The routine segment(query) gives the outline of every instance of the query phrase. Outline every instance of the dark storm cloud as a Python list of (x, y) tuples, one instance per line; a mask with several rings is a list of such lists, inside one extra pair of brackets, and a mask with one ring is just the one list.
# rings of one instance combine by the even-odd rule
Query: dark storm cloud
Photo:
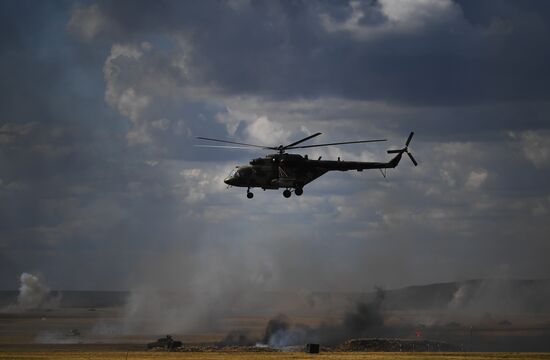
[[(0, 247), (2, 254), (1, 284), (3, 288), (16, 286), (18, 274), (26, 270), (46, 273), (60, 287), (99, 287), (107, 286), (124, 287), (129, 274), (126, 270), (130, 263), (123, 258), (124, 254), (130, 255), (144, 239), (164, 234), (168, 239), (181, 233), (172, 225), (186, 222), (173, 219), (181, 216), (168, 194), (173, 186), (157, 176), (146, 162), (151, 159), (143, 149), (127, 149), (126, 134), (129, 122), (111, 110), (104, 100), (103, 65), (112, 43), (87, 47), (76, 41), (66, 29), (74, 3), (68, 2), (2, 2), (0, 11), (2, 31), (0, 64), (2, 76), (0, 84), (1, 104), (0, 127)], [(96, 263), (112, 256), (111, 266), (100, 269)], [(84, 276), (83, 272), (87, 267), (99, 270)], [(140, 221), (155, 216), (160, 218), (150, 223)], [(161, 238), (157, 244), (162, 249), (164, 243)], [(149, 189), (145, 195), (141, 188)]]
[(8, 1), (2, 3), (1, 23), (2, 33), (0, 65), (2, 69), (3, 80), (0, 85), (2, 96), (2, 122), (30, 122), (34, 121), (56, 123), (80, 121), (79, 127), (88, 124), (84, 110), (89, 110), (93, 106), (93, 115), (102, 114), (96, 120), (104, 119), (107, 115), (102, 111), (102, 103), (98, 107), (97, 99), (103, 97), (95, 91), (103, 87), (101, 79), (94, 75), (94, 59), (103, 62), (105, 53), (101, 54), (101, 58), (97, 57), (98, 53), (102, 53), (101, 49), (85, 52), (86, 56), (80, 53), (81, 48), (65, 33), (66, 22), (71, 10), (67, 2), (50, 2), (36, 3), (28, 1), (19, 2)]
[[(548, 51), (544, 41), (548, 34), (543, 22), (547, 12), (539, 2), (520, 5), (512, 3), (497, 3), (490, 7), (468, 3), (439, 2), (444, 8), (426, 8), (427, 15), (418, 20), (413, 16), (390, 19), (379, 2), (222, 2), (181, 3), (166, 1), (151, 5), (146, 3), (100, 2), (96, 13), (104, 19), (94, 41), (101, 43), (108, 39), (116, 43), (135, 44), (149, 40), (155, 48), (150, 56), (145, 56), (128, 76), (127, 85), (139, 91), (139, 77), (167, 77), (176, 89), (207, 85), (227, 96), (259, 96), (264, 100), (290, 100), (302, 97), (312, 100), (321, 97), (336, 97), (358, 100), (373, 100), (391, 104), (405, 104), (399, 123), (423, 133), (428, 138), (470, 140), (503, 137), (503, 132), (547, 128), (547, 69)], [(147, 117), (157, 120), (169, 114), (183, 114), (190, 133), (201, 134), (206, 131), (223, 137), (223, 128), (194, 116), (198, 107), (211, 119), (216, 107), (184, 100), (174, 101), (169, 91), (157, 95)], [(164, 145), (163, 156), (177, 158), (184, 154), (191, 157), (204, 156), (181, 141), (177, 131), (149, 130), (142, 128), (148, 135)], [(177, 52), (183, 53), (188, 71), (187, 78), (182, 77), (172, 60)], [(359, 12), (361, 16), (353, 26), (343, 26)], [(348, 110), (340, 108), (337, 117)], [(169, 119), (174, 125), (179, 119)]]
[(279, 98), (335, 96), (421, 105), (479, 104), (501, 101), (543, 100), (549, 96), (547, 84), (550, 76), (545, 65), (550, 59), (550, 51), (545, 44), (548, 34), (546, 19), (550, 6), (543, 2), (499, 2), (495, 3), (459, 2), (439, 2), (447, 8), (427, 7), (425, 18), (415, 19), (414, 15), (389, 19), (383, 4), (376, 2), (267, 2), (227, 2), (223, 1), (183, 2), (162, 1), (154, 4), (138, 2), (106, 2), (99, 5), (100, 10), (108, 19), (113, 33), (123, 40), (159, 35), (184, 34), (192, 45), (191, 63), (206, 81), (220, 85), (227, 93), (258, 94)]
[[(550, 213), (548, 107), (548, 11), (546, 2), (445, 2), (405, 3), (394, 9), (387, 2), (277, 1), (120, 1), (78, 2), (2, 2), (0, 146), (0, 285), (14, 288), (20, 272), (40, 270), (54, 287), (91, 288), (129, 288), (140, 284), (205, 290), (215, 298), (256, 288), (350, 290), (382, 283), (391, 286), (487, 275), (503, 267), (511, 276), (546, 277), (546, 215)], [(411, 128), (417, 131), (412, 145), (421, 165), (414, 169), (406, 161), (386, 180), (375, 174), (330, 174), (311, 185), (303, 198), (284, 202), (279, 193), (261, 192), (249, 203), (238, 189), (226, 190), (222, 180), (232, 166), (260, 154), (216, 153), (193, 147), (193, 136), (231, 137), (260, 142), (282, 142), (312, 131), (323, 131), (328, 142), (374, 135), (388, 138), (392, 146), (401, 146)], [(364, 147), (320, 150), (313, 155), (386, 159), (385, 148)]]

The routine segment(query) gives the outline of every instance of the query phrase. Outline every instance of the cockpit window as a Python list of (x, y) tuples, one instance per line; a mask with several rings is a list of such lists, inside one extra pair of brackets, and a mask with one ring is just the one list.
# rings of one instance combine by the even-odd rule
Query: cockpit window
[(229, 176), (230, 177), (239, 177), (239, 175), (238, 168), (233, 169), (230, 173)]

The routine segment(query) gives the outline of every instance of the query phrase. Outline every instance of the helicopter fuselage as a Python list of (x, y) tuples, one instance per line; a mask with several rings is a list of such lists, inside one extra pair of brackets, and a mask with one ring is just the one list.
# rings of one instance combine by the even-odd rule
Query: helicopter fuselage
[(264, 189), (277, 189), (281, 188), (290, 189), (302, 189), (305, 185), (318, 178), (329, 171), (348, 171), (352, 170), (361, 171), (367, 169), (379, 169), (392, 168), (396, 166), (401, 158), (401, 152), (389, 162), (385, 163), (377, 162), (362, 162), (350, 161), (311, 159), (306, 156), (295, 154), (282, 153), (284, 154), (271, 154), (264, 157), (251, 160), (249, 165), (237, 166), (232, 172), (224, 181), (227, 184), (232, 186), (252, 188), (258, 187)]
[(299, 145), (321, 134), (318, 132), (288, 145), (266, 146), (211, 138), (197, 137), (199, 139), (232, 145), (197, 145), (199, 146), (223, 148), (248, 148), (252, 147), (279, 151), (278, 153), (270, 154), (264, 157), (252, 159), (248, 165), (237, 166), (224, 181), (227, 185), (247, 188), (247, 196), (250, 200), (254, 195), (250, 190), (251, 188), (274, 189), (284, 188), (283, 196), (288, 199), (293, 191), (298, 196), (303, 195), (303, 187), (329, 171), (348, 171), (352, 170), (361, 171), (369, 169), (380, 169), (385, 177), (383, 169), (394, 168), (398, 165), (404, 153), (408, 155), (415, 166), (417, 162), (408, 150), (408, 146), (415, 133), (411, 132), (405, 143), (404, 149), (388, 150), (388, 154), (397, 154), (387, 162), (363, 162), (332, 160), (321, 160), (321, 156), (316, 160), (309, 159), (307, 155), (290, 154), (285, 151), (308, 148), (386, 141), (385, 139), (350, 141), (310, 145)]

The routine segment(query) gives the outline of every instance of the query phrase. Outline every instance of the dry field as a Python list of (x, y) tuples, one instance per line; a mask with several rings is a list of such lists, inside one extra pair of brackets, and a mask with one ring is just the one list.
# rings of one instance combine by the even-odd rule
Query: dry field
[[(415, 338), (415, 328), (411, 324), (420, 324), (425, 318), (446, 319), (438, 326), (425, 326), (422, 335), (425, 339), (443, 341), (477, 351), (502, 351), (495, 353), (391, 353), (367, 352), (329, 352), (327, 347), (318, 356), (301, 352), (270, 352), (254, 349), (210, 347), (207, 351), (185, 352), (145, 352), (146, 344), (167, 334), (147, 318), (132, 332), (125, 332), (125, 318), (122, 306), (81, 306), (29, 311), (20, 313), (0, 312), (0, 359), (138, 359), (309, 359), (317, 357), (328, 359), (474, 359), (550, 359), (550, 353), (512, 353), (506, 351), (550, 351), (550, 312), (531, 314), (509, 314), (503, 317), (476, 319), (461, 318), (454, 323), (442, 313), (427, 311), (394, 310), (385, 312), (385, 324), (404, 333), (398, 336), (406, 339)], [(306, 306), (298, 307), (294, 298), (288, 300), (284, 297), (276, 300), (276, 305), (265, 306), (262, 311), (242, 309), (227, 314), (221, 313), (204, 327), (181, 333), (170, 332), (174, 339), (183, 341), (187, 345), (201, 344), (206, 346), (223, 341), (228, 333), (245, 334), (247, 338), (255, 341), (262, 338), (268, 321), (276, 314), (285, 313), (292, 323), (306, 325), (314, 329), (322, 323), (338, 323), (346, 310), (344, 299), (327, 298), (325, 305), (318, 305), (313, 309)], [(465, 324), (476, 324), (473, 328)]]
[(456, 359), (471, 360), (491, 359), (496, 360), (513, 360), (550, 359), (550, 353), (348, 353), (323, 353), (314, 355), (296, 352), (261, 353), (245, 352), (203, 352), (181, 353), (155, 352), (142, 352), (96, 351), (92, 352), (84, 351), (0, 351), (0, 359), (104, 359), (108, 360), (141, 359), (162, 359), (173, 360), (177, 359), (204, 360), (217, 360), (240, 359), (244, 360), (277, 359), (310, 359), (314, 358), (350, 360), (362, 359), (379, 360), (452, 360)]

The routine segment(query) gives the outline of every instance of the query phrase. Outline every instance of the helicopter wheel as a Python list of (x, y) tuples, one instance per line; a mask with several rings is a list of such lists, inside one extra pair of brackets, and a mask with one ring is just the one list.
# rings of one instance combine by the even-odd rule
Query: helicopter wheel
[(254, 194), (248, 190), (247, 193), (247, 197), (248, 199), (252, 199), (254, 196)]
[(301, 188), (296, 188), (295, 191), (294, 191), (297, 196), (301, 196), (303, 193), (303, 189)]
[(291, 195), (291, 191), (287, 189), (283, 192), (283, 196), (286, 198), (289, 198)]

